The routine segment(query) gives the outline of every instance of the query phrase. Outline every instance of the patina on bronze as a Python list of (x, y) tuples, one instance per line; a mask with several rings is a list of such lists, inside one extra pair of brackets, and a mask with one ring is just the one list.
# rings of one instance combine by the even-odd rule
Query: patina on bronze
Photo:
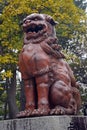
[(38, 116), (53, 115), (65, 115), (63, 114), (72, 115), (77, 114), (80, 107), (80, 105), (81, 101), (77, 83), (76, 82), (72, 71), (67, 63), (64, 59), (66, 57), (62, 54), (61, 49), (62, 48), (58, 45), (58, 41), (56, 36), (55, 27), (56, 23), (51, 16), (44, 14), (38, 14), (34, 13), (26, 17), (23, 21), (24, 41), (23, 49), (22, 50), (19, 57), (19, 65), (22, 76), (24, 83), (25, 92), (26, 102), (25, 110), (18, 113), (17, 117)]

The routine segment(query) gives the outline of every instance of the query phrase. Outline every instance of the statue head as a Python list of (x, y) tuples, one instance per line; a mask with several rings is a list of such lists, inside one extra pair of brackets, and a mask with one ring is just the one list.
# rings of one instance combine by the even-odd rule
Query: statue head
[(53, 36), (53, 37), (56, 36), (55, 29), (55, 25), (58, 23), (55, 21), (54, 20), (51, 16), (44, 14), (32, 13), (34, 14), (28, 15), (25, 19), (24, 17), (23, 24), (23, 30), (25, 34), (27, 40), (29, 41), (30, 40), (34, 40), (32, 41), (36, 40), (37, 41), (36, 39), (41, 39), (43, 37), (48, 38), (46, 37)]

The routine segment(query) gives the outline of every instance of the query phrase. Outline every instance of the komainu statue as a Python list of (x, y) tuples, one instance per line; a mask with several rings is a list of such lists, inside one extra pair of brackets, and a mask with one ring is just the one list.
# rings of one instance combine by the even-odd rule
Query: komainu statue
[(78, 88), (78, 84), (76, 82), (72, 71), (67, 63), (64, 59), (65, 57), (61, 51), (61, 47), (58, 43), (57, 36), (56, 38), (55, 26), (57, 23), (51, 16), (44, 14), (38, 14), (34, 13), (26, 17), (23, 21), (24, 41), (23, 49), (22, 50), (19, 57), (19, 66), (22, 76), (22, 78), (24, 82), (25, 95), (26, 101), (25, 110), (18, 113), (17, 116), (18, 117), (38, 116), (55, 115), (73, 115), (77, 114), (80, 107), (81, 102), (80, 95)]

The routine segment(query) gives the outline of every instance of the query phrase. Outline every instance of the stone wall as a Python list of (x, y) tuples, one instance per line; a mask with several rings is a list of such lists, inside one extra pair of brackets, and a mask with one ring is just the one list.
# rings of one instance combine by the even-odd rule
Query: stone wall
[(47, 116), (43, 117), (37, 117), (29, 118), (25, 118), (10, 120), (6, 120), (0, 121), (0, 130), (87, 130), (87, 117), (81, 116), (75, 116), (77, 117), (73, 116)]

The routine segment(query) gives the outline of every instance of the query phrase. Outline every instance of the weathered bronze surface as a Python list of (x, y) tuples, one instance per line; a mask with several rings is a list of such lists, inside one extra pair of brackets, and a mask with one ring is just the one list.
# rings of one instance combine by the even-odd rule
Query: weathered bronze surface
[(55, 26), (57, 23), (53, 20), (51, 16), (43, 14), (32, 14), (28, 16), (23, 20), (24, 41), (23, 49), (22, 50), (19, 57), (19, 65), (22, 76), (22, 78), (24, 81), (26, 104), (25, 110), (18, 113), (17, 117), (38, 116), (51, 115), (62, 115), (66, 114), (69, 115), (73, 115), (77, 114), (80, 107), (80, 105), (81, 101), (77, 83), (76, 83), (72, 70), (64, 59), (66, 57), (61, 53), (61, 48), (58, 44), (58, 40), (57, 39), (55, 30)]

